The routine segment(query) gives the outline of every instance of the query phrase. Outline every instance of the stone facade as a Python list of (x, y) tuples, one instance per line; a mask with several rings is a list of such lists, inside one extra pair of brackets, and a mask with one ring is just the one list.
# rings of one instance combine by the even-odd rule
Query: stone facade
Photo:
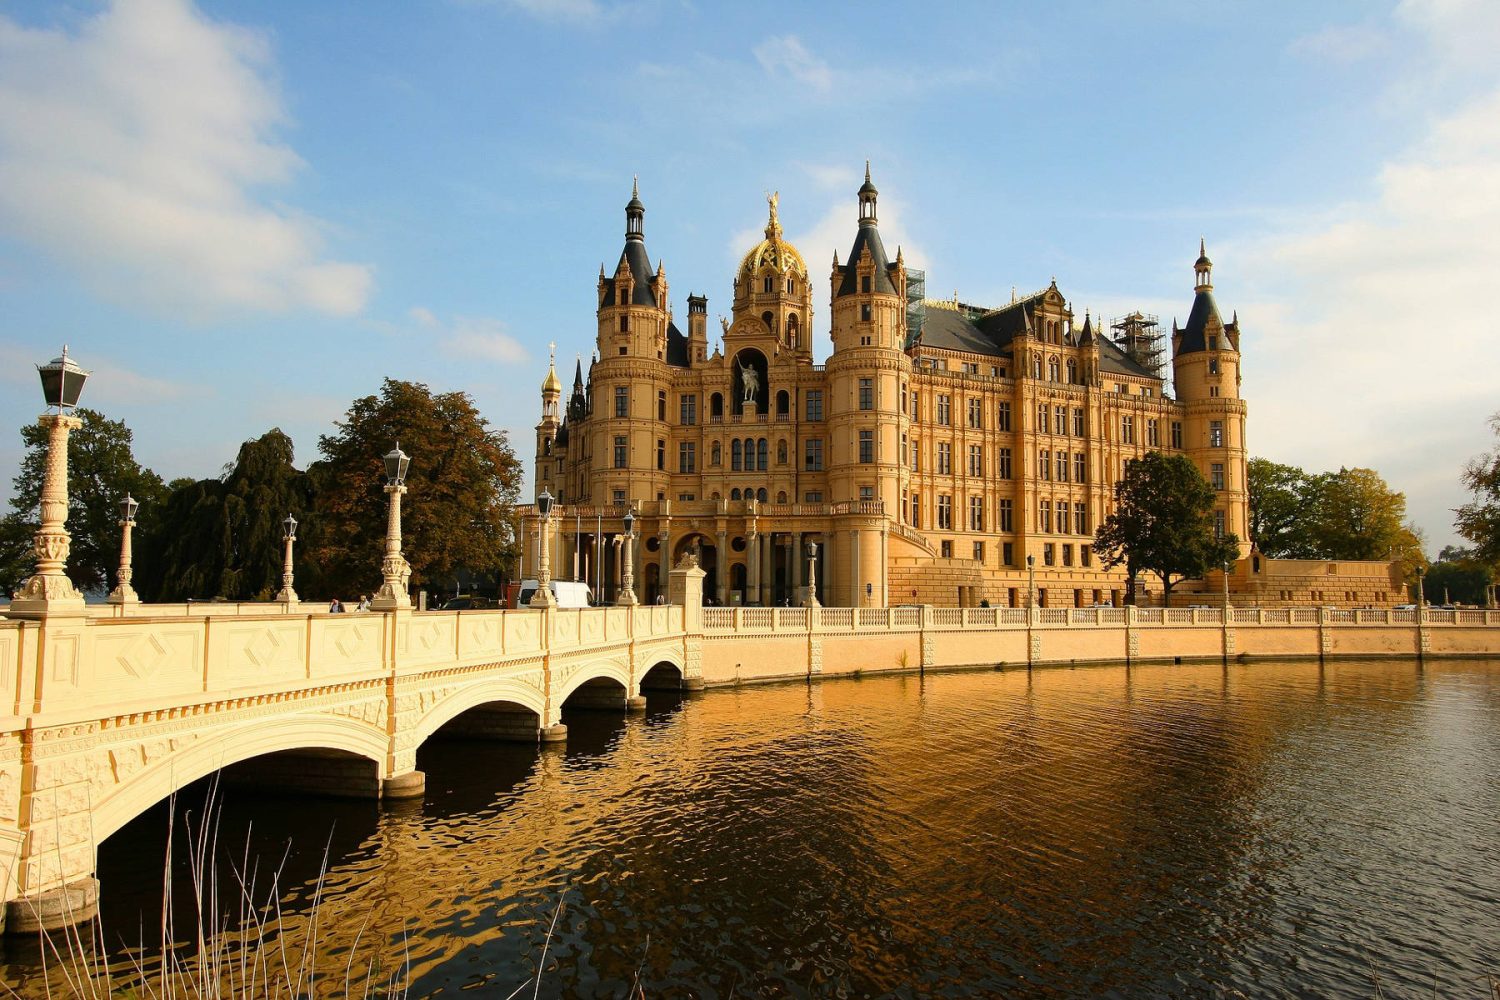
[[(707, 600), (716, 604), (776, 605), (805, 603), (809, 543), (818, 563), (818, 597), (831, 606), (877, 607), (905, 603), (1025, 606), (1033, 568), (1036, 601), (1057, 607), (1121, 601), (1124, 571), (1101, 569), (1089, 546), (1127, 461), (1154, 449), (1188, 455), (1217, 490), (1216, 525), (1247, 540), (1246, 405), (1240, 397), (1240, 325), (1223, 319), (1213, 297), (1212, 264), (1200, 248), (1187, 323), (1154, 340), (1155, 321), (1137, 314), (1111, 326), (1086, 315), (1081, 323), (1057, 284), (995, 307), (921, 297), (924, 278), (885, 252), (877, 223), (878, 192), (866, 173), (849, 258), (829, 271), (831, 352), (824, 364), (813, 362), (814, 280), (800, 252), (785, 240), (774, 195), (763, 240), (747, 252), (733, 280), (732, 307), (711, 345), (707, 298), (689, 295), (686, 334), (675, 323), (665, 271), (646, 254), (643, 204), (636, 193), (626, 207), (626, 243), (615, 269), (598, 274), (596, 355), (586, 370), (579, 362), (568, 396), (553, 365), (544, 382), (536, 434), (535, 487), (559, 500), (550, 528), (553, 575), (596, 583), (605, 602), (618, 594), (624, 548), (618, 542), (626, 509), (638, 514), (633, 568), (636, 594), (649, 603), (662, 591), (663, 572), (685, 552), (695, 552), (707, 574)], [(537, 564), (537, 521), (529, 519), (527, 567)]]

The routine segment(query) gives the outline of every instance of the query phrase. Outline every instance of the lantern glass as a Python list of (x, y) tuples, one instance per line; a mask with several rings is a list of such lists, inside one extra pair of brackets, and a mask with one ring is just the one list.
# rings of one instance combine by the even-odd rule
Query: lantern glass
[(545, 519), (549, 517), (552, 508), (553, 498), (549, 491), (545, 490), (537, 497), (536, 505), (538, 514), (541, 518)]
[(411, 458), (399, 448), (399, 441), (396, 446), (391, 452), (384, 456), (385, 469), (388, 483), (393, 486), (404, 485)]
[(125, 522), (133, 523), (140, 503), (127, 493), (127, 496), (120, 502), (120, 506), (122, 518)]
[(37, 366), (47, 406), (62, 410), (76, 407), (83, 386), (89, 375), (69, 357), (65, 346), (62, 355), (45, 365)]
[(815, 542), (809, 540), (806, 544), (806, 554), (809, 559), (814, 559), (816, 556), (817, 547)]
[(285, 537), (288, 540), (295, 540), (298, 522), (290, 513), (283, 522)]
[(623, 523), (625, 534), (633, 536), (635, 523), (636, 519), (634, 513), (628, 511), (623, 518)]

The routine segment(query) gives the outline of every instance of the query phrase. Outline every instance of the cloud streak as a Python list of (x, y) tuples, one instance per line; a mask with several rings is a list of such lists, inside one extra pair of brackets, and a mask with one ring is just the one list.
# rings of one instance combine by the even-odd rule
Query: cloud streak
[(262, 35), (206, 19), (187, 0), (122, 0), (72, 30), (27, 28), (0, 16), (0, 220), (11, 234), (69, 268), (104, 295), (200, 321), (227, 311), (309, 310), (336, 315), (358, 314), (371, 294), (373, 275), (370, 266), (329, 259), (323, 253), (327, 224), (265, 198), (264, 189), (287, 184), (304, 167), (300, 157), (276, 136), (286, 117), (274, 80), (271, 53)]

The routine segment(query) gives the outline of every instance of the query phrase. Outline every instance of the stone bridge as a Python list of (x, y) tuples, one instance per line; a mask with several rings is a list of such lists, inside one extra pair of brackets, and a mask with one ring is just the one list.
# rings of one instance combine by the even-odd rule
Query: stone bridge
[(96, 845), (151, 806), (196, 780), (227, 768), (234, 780), (339, 796), (414, 797), (424, 794), (424, 779), (415, 766), (419, 746), (441, 728), (471, 736), (536, 742), (566, 739), (562, 706), (644, 710), (643, 688), (701, 689), (701, 569), (685, 565), (671, 571), (671, 605), (565, 610), (289, 614), (275, 605), (110, 608), (78, 617), (48, 616), (38, 621), (0, 620), (0, 895), (9, 932), (60, 926), (91, 916), (97, 904)]

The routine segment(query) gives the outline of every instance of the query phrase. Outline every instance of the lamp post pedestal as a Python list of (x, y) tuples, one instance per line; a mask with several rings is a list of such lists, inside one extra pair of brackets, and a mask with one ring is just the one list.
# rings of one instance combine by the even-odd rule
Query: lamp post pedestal
[(637, 606), (638, 601), (633, 589), (634, 583), (633, 568), (635, 533), (632, 529), (624, 535), (621, 591), (615, 603), (620, 606)]
[(117, 578), (117, 585), (107, 598), (108, 603), (118, 605), (133, 605), (139, 603), (139, 598), (131, 585), (132, 575), (132, 534), (134, 522), (131, 518), (120, 521), (123, 530), (120, 563)]
[(817, 594), (816, 563), (816, 550), (815, 543), (809, 542), (807, 548), (808, 571), (807, 576), (807, 594), (804, 606), (810, 608), (817, 608), (821, 607)]
[(382, 564), (383, 584), (369, 604), (373, 610), (382, 611), (408, 609), (412, 607), (407, 588), (407, 582), (410, 576), (410, 568), (401, 551), (400, 498), (407, 488), (400, 484), (392, 484), (384, 487), (390, 498), (388, 510), (388, 524), (385, 555)]
[(275, 597), (277, 602), (287, 605), (288, 610), (294, 610), (300, 599), (294, 589), (293, 545), (296, 540), (292, 537), (286, 537), (285, 542), (282, 587)]
[(81, 617), (84, 613), (84, 598), (66, 575), (65, 566), (72, 540), (66, 528), (68, 512), (68, 439), (70, 432), (82, 426), (80, 418), (60, 413), (49, 413), (39, 417), (39, 424), (49, 429), (49, 442), (40, 501), (40, 524), (33, 541), (36, 564), (35, 572), (15, 594), (6, 615), (15, 618), (39, 618), (58, 614)]
[(551, 564), (549, 546), (550, 522), (550, 508), (548, 513), (538, 519), (539, 541), (539, 552), (537, 576), (537, 589), (529, 603), (529, 607), (539, 609), (553, 609), (556, 603), (550, 587), (551, 579)]

